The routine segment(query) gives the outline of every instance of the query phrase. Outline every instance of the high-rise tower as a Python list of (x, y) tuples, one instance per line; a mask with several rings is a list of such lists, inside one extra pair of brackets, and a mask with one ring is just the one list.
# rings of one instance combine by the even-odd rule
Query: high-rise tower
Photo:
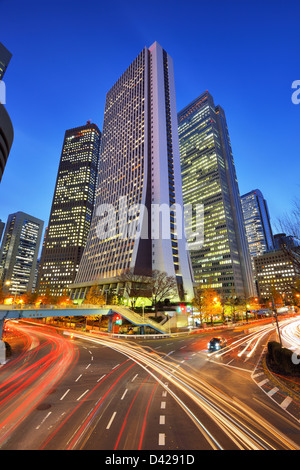
[(154, 269), (176, 277), (179, 297), (183, 298), (185, 294), (193, 297), (192, 274), (184, 236), (179, 235), (179, 219), (174, 210), (175, 205), (182, 207), (182, 190), (173, 63), (172, 59), (156, 41), (149, 49), (145, 47), (107, 94), (105, 108), (101, 149), (101, 165), (99, 171), (95, 210), (87, 243), (73, 288), (73, 294), (75, 298), (84, 296), (84, 290), (92, 283), (118, 285), (118, 276), (130, 270), (136, 273), (151, 274)]
[(38, 254), (43, 228), (44, 222), (30, 215), (20, 212), (9, 215), (5, 230), (1, 247), (0, 258), (0, 280), (10, 293), (16, 295), (31, 291), (33, 286)]
[[(225, 295), (230, 295), (234, 293), (248, 297), (255, 294), (252, 270), (247, 242), (236, 174), (225, 114), (220, 106), (215, 106), (212, 96), (206, 91), (178, 113), (178, 119), (180, 150), (183, 186), (183, 198), (184, 204), (204, 204), (204, 235), (203, 246), (196, 250), (191, 251), (191, 259), (196, 283), (200, 284), (204, 287), (210, 284)], [(192, 223), (192, 220), (186, 220), (187, 225)]]
[(66, 288), (74, 281), (87, 239), (93, 212), (95, 197), (95, 191), (99, 162), (99, 153), (101, 137), (101, 133), (95, 124), (88, 122), (86, 125), (71, 129), (66, 131), (61, 156), (46, 237), (43, 244), (43, 249), (40, 263), (37, 289), (40, 294), (45, 294), (47, 290), (54, 295), (61, 295)]
[(274, 242), (267, 203), (260, 190), (257, 189), (241, 196), (242, 207), (245, 224), (246, 232), (253, 268), (254, 270), (254, 265), (253, 258), (262, 255), (265, 251), (274, 250)]

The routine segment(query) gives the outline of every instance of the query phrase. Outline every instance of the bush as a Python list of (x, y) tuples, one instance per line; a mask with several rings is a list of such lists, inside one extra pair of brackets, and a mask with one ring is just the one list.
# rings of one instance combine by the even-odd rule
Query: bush
[(300, 364), (295, 364), (293, 361), (293, 352), (290, 350), (281, 346), (281, 344), (275, 341), (273, 341), (268, 343), (268, 356), (269, 362), (279, 368), (283, 373), (288, 374), (300, 376)]

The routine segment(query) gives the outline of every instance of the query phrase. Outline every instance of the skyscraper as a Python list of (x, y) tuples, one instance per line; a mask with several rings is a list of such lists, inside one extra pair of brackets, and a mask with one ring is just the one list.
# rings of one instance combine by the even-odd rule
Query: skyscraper
[(94, 207), (96, 181), (99, 163), (99, 153), (101, 137), (101, 132), (95, 124), (88, 122), (86, 125), (68, 130), (65, 134), (56, 183), (47, 232), (43, 245), (37, 289), (40, 294), (46, 294), (47, 288), (52, 295), (61, 295), (68, 286), (74, 281), (87, 239)]
[[(109, 91), (106, 96), (101, 153), (101, 164), (98, 181), (95, 210), (87, 243), (73, 287), (73, 296), (83, 298), (86, 289), (95, 282), (101, 285), (117, 286), (119, 276), (128, 271), (151, 275), (154, 269), (176, 277), (179, 297), (193, 296), (192, 274), (184, 238), (178, 235), (178, 219), (171, 206), (177, 204), (182, 207), (182, 190), (173, 63), (172, 59), (156, 41), (148, 50), (146, 46)], [(155, 210), (163, 206), (167, 211), (156, 216)], [(162, 223), (165, 229), (162, 234)]]
[(257, 189), (241, 196), (242, 207), (245, 224), (247, 239), (254, 270), (254, 265), (253, 258), (262, 254), (266, 251), (274, 249), (274, 242), (267, 203), (260, 190)]
[[(255, 295), (254, 285), (248, 246), (246, 237), (238, 185), (225, 114), (221, 106), (215, 106), (213, 98), (209, 93), (205, 92), (178, 113), (178, 121), (184, 204), (204, 204), (204, 235), (203, 246), (196, 250), (192, 250), (190, 254), (196, 282), (204, 287), (210, 284), (225, 295), (243, 295), (247, 297)], [(187, 226), (193, 222), (193, 216), (186, 221)]]
[(0, 42), (0, 182), (1, 182), (4, 171), (14, 138), (14, 132), (11, 120), (4, 106), (5, 100), (5, 86), (1, 81), (11, 58), (11, 54)]
[(22, 212), (19, 212), (9, 215), (5, 230), (0, 253), (0, 280), (11, 294), (20, 294), (31, 291), (33, 286), (38, 255), (44, 222), (41, 220)]

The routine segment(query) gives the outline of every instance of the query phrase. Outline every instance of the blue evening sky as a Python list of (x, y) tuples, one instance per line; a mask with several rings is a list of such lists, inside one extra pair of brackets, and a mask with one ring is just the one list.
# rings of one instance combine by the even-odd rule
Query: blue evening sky
[(90, 119), (102, 129), (106, 93), (144, 47), (158, 41), (174, 60), (175, 78), (178, 112), (207, 89), (213, 95), (215, 102), (224, 108), (227, 118), (241, 195), (253, 189), (259, 188), (267, 199), (274, 227), (277, 218), (290, 210), (293, 199), (299, 195), (300, 106), (292, 103), (292, 82), (300, 79), (299, 56), (300, 34), (300, 2), (285, 0), (213, 0), (184, 1), (168, 0), (135, 1), (63, 0), (0, 0), (1, 35), (0, 41), (14, 54), (4, 78), (7, 92), (6, 105), (14, 126), (15, 138), (0, 187), (0, 218), (6, 222), (8, 214), (18, 211), (24, 211), (45, 221), (45, 227), (48, 222), (65, 129), (83, 125)]

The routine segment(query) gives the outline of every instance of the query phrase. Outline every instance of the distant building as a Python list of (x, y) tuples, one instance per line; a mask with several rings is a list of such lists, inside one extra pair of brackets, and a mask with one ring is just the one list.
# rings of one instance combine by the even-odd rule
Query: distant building
[[(231, 145), (224, 110), (219, 106), (215, 106), (213, 98), (210, 93), (205, 92), (178, 113), (178, 123), (183, 191), (183, 201), (185, 205), (192, 204), (204, 204), (204, 239), (203, 246), (198, 249), (193, 249), (190, 253), (194, 274), (195, 282), (204, 287), (210, 284), (226, 296), (235, 295), (250, 297), (256, 295), (249, 251), (245, 230), (238, 185)], [(193, 214), (190, 219), (186, 221), (186, 225), (193, 225)]]
[(262, 298), (270, 298), (273, 290), (284, 296), (288, 299), (292, 297), (294, 291), (293, 287), (300, 274), (297, 267), (283, 250), (279, 249), (275, 250), (272, 250), (254, 258), (255, 271), (257, 282), (259, 296)]
[(262, 255), (265, 251), (274, 250), (274, 242), (267, 203), (260, 190), (257, 189), (241, 196), (242, 207), (249, 249), (254, 269), (254, 265), (253, 258)]
[(37, 290), (39, 294), (45, 294), (47, 290), (53, 295), (61, 295), (68, 286), (74, 281), (86, 242), (93, 214), (96, 184), (98, 171), (101, 133), (96, 124), (88, 122), (86, 125), (67, 130), (65, 134), (54, 194), (49, 221), (45, 235), (40, 263)]
[(0, 218), (0, 243), (2, 238), (2, 237), (5, 226), (5, 224)]
[[(12, 145), (14, 137), (14, 132), (11, 120), (3, 104), (2, 92), (0, 95), (0, 182), (1, 182), (4, 171), (8, 158)], [(2, 80), (5, 73), (7, 67), (11, 58), (11, 54), (0, 42), (0, 80)], [(4, 89), (1, 85), (1, 91)]]
[(37, 259), (40, 245), (44, 222), (41, 220), (22, 212), (19, 212), (9, 215), (4, 234), (0, 254), (0, 280), (8, 291), (12, 294), (20, 294), (32, 291), (36, 271)]
[(299, 242), (292, 236), (288, 236), (284, 233), (279, 233), (274, 235), (274, 244), (275, 249), (279, 249), (283, 247), (288, 249), (292, 249), (297, 247), (299, 246)]

